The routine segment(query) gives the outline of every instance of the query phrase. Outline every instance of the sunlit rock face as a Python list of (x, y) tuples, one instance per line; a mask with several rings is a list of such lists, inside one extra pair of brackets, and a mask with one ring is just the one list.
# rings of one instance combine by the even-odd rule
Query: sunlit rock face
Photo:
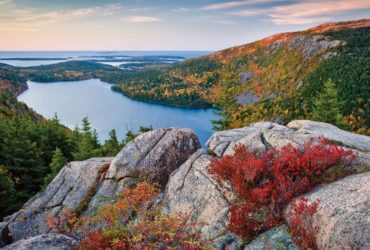
[(65, 210), (79, 214), (88, 215), (94, 214), (101, 206), (114, 202), (122, 193), (126, 189), (141, 181), (155, 182), (165, 186), (170, 174), (190, 157), (200, 146), (199, 140), (193, 131), (189, 129), (174, 128), (156, 129), (143, 134), (125, 146), (115, 158), (96, 158), (68, 163), (43, 192), (37, 195), (27, 202), (21, 210), (6, 218), (0, 225), (0, 229), (10, 235), (8, 241), (17, 241), (25, 238), (51, 232), (47, 225), (47, 219), (48, 215), (59, 216)]
[[(217, 132), (213, 134), (206, 144), (211, 152), (218, 157), (234, 154), (234, 146), (239, 145), (245, 145), (249, 148), (261, 153), (271, 148), (280, 149), (286, 145), (291, 144), (296, 147), (301, 147), (311, 140), (316, 141), (320, 137), (324, 137), (337, 144), (347, 149), (352, 149), (357, 155), (357, 159), (348, 167), (356, 169), (370, 168), (370, 137), (359, 135), (342, 130), (330, 124), (305, 120), (293, 121), (286, 126), (268, 122), (254, 123), (247, 127)], [(179, 168), (173, 172), (167, 185), (166, 194), (167, 205), (164, 210), (168, 213), (174, 215), (178, 213), (189, 213), (198, 224), (205, 238), (211, 239), (227, 233), (229, 208), (239, 200), (225, 184), (222, 185), (214, 180), (207, 170), (212, 157), (202, 150), (195, 153)], [(353, 243), (361, 247), (368, 238), (362, 237), (363, 231), (367, 233), (369, 229), (368, 216), (364, 212), (369, 203), (370, 196), (369, 191), (370, 175), (358, 177), (352, 191), (348, 185), (352, 179), (335, 182), (332, 187), (326, 186), (314, 196), (320, 200), (320, 210), (316, 219), (318, 225), (333, 225), (337, 219), (342, 221), (343, 225), (341, 229), (328, 226), (323, 229), (327, 235), (320, 233), (318, 237), (320, 249), (335, 249), (335, 239), (343, 236), (343, 249), (354, 249), (344, 243), (356, 242), (362, 238), (361, 243)], [(362, 222), (351, 223), (347, 218), (363, 218)], [(347, 229), (355, 231), (347, 235), (342, 235)], [(358, 207), (358, 212), (349, 206), (353, 200), (353, 208)], [(331, 215), (335, 211), (340, 211), (341, 215)], [(356, 191), (359, 196), (356, 202)]]

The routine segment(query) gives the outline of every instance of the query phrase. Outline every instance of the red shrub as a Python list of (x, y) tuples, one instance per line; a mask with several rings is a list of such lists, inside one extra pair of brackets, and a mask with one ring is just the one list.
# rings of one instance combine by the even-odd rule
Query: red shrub
[[(90, 232), (86, 237), (82, 239), (78, 246), (75, 247), (75, 249), (91, 250), (102, 249), (111, 249), (112, 245), (112, 240), (108, 237), (106, 237), (102, 231), (98, 230), (96, 231)], [(120, 249), (129, 249), (123, 245), (122, 245)]]
[(251, 151), (244, 145), (236, 146), (234, 156), (226, 156), (221, 159), (214, 158), (211, 163), (208, 170), (218, 182), (229, 181), (232, 187), (242, 200), (241, 204), (234, 206), (231, 210), (229, 229), (245, 238), (250, 240), (260, 233), (272, 227), (277, 225), (283, 221), (282, 215), (283, 210), (292, 199), (311, 190), (320, 183), (318, 181), (321, 175), (332, 166), (341, 163), (349, 163), (355, 158), (355, 154), (350, 150), (346, 150), (337, 145), (329, 144), (327, 140), (321, 138), (318, 143), (309, 142), (304, 145), (303, 149), (299, 149), (289, 144), (278, 151), (271, 149), (260, 155), (255, 151)]
[(311, 220), (312, 216), (317, 212), (318, 206), (318, 202), (313, 202), (315, 203), (308, 204), (308, 199), (302, 197), (292, 203), (292, 208), (288, 213), (288, 217), (289, 231), (292, 236), (292, 238), (296, 245), (300, 247), (300, 249), (308, 249), (317, 250), (316, 239), (316, 235), (318, 231), (318, 227), (312, 225)]

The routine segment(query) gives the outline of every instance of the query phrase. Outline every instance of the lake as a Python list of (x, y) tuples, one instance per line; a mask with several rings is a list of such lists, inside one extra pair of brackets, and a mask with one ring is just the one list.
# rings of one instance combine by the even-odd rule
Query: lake
[(198, 136), (203, 146), (212, 133), (212, 125), (211, 121), (219, 118), (213, 113), (214, 109), (191, 109), (152, 104), (145, 103), (133, 100), (111, 90), (111, 85), (96, 79), (91, 80), (68, 82), (40, 83), (28, 81), (29, 89), (19, 96), (18, 100), (23, 102), (40, 114), (47, 118), (51, 118), (57, 113), (61, 123), (72, 129), (78, 124), (80, 125), (82, 118), (88, 116), (92, 127), (97, 130), (101, 142), (108, 138), (108, 134), (111, 129), (116, 129), (118, 137), (122, 139), (128, 130), (132, 130), (137, 131), (140, 126), (152, 126), (153, 128), (168, 127), (184, 127), (193, 129)]

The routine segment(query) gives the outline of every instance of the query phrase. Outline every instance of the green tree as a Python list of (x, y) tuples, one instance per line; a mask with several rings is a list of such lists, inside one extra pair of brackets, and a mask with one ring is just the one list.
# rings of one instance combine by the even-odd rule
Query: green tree
[(135, 133), (131, 130), (127, 131), (125, 137), (122, 141), (122, 146), (124, 146), (141, 134), (149, 131), (153, 130), (152, 126), (147, 127), (143, 126), (140, 126), (139, 131), (139, 133)]
[(90, 123), (87, 117), (85, 117), (82, 121), (82, 128), (81, 130), (77, 127), (72, 135), (77, 137), (72, 139), (76, 144), (77, 146), (77, 151), (73, 153), (73, 156), (75, 160), (84, 160), (92, 157), (101, 156), (102, 152), (101, 147), (98, 140), (98, 136), (96, 130), (92, 130), (90, 124)]
[(18, 207), (14, 207), (15, 196), (16, 192), (14, 188), (14, 184), (11, 178), (9, 177), (8, 172), (4, 166), (0, 166), (0, 201), (1, 199), (0, 206), (0, 221), (1, 219), (15, 208), (17, 208)]
[(0, 208), (0, 217), (1, 217), (17, 210), (31, 197), (39, 191), (44, 182), (45, 177), (50, 171), (49, 165), (56, 147), (60, 148), (64, 155), (71, 155), (72, 150), (70, 140), (70, 131), (59, 123), (57, 119), (49, 120), (37, 120), (24, 115), (20, 115), (9, 117), (0, 114), (0, 166), (2, 166), (0, 172), (0, 199), (2, 203), (7, 204), (7, 208)]
[(50, 164), (51, 172), (45, 177), (44, 182), (44, 189), (50, 183), (59, 172), (63, 166), (67, 164), (68, 160), (67, 159), (63, 154), (63, 153), (60, 148), (56, 148), (56, 149), (53, 154), (52, 161)]
[(339, 100), (338, 96), (338, 92), (335, 85), (331, 79), (328, 79), (324, 84), (322, 92), (314, 99), (313, 104), (313, 111), (311, 116), (313, 120), (323, 122), (330, 123), (336, 125), (341, 125), (341, 116), (342, 104)]
[(114, 156), (121, 150), (121, 146), (119, 142), (118, 141), (115, 129), (112, 129), (109, 133), (110, 138), (107, 140), (105, 142), (103, 146), (103, 151), (105, 156)]

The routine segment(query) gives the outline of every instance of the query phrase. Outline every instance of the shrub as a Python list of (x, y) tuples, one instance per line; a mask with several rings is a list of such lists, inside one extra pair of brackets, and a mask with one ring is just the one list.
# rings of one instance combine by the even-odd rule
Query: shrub
[(337, 145), (330, 144), (327, 140), (320, 138), (317, 142), (311, 141), (307, 143), (300, 149), (289, 144), (278, 150), (271, 149), (261, 154), (250, 150), (245, 145), (237, 145), (233, 156), (225, 156), (221, 159), (214, 158), (211, 162), (208, 170), (218, 182), (230, 182), (231, 186), (241, 199), (241, 202), (232, 207), (230, 211), (229, 224), (229, 230), (241, 236), (247, 240), (251, 240), (264, 231), (283, 222), (283, 211), (292, 199), (311, 190), (320, 183), (320, 177), (325, 171), (338, 164), (346, 164), (351, 162), (355, 158), (355, 154), (350, 150), (346, 150)]
[(129, 189), (124, 191), (122, 199), (119, 199), (116, 203), (102, 207), (94, 217), (74, 219), (72, 214), (68, 213), (69, 217), (62, 214), (61, 218), (49, 217), (49, 226), (53, 228), (57, 231), (75, 235), (79, 234), (82, 239), (76, 248), (85, 250), (102, 249), (207, 249), (207, 242), (201, 240), (199, 232), (195, 229), (195, 224), (191, 222), (188, 216), (180, 214), (177, 216), (170, 216), (162, 213), (159, 205), (156, 204), (160, 189), (157, 185), (153, 185), (146, 183), (140, 183), (135, 188)]
[(316, 239), (316, 235), (318, 231), (318, 227), (312, 225), (310, 218), (317, 212), (318, 206), (318, 201), (309, 204), (307, 198), (303, 197), (292, 202), (292, 207), (287, 214), (289, 219), (288, 220), (289, 227), (288, 230), (291, 235), (294, 242), (301, 249), (308, 249), (317, 250)]

